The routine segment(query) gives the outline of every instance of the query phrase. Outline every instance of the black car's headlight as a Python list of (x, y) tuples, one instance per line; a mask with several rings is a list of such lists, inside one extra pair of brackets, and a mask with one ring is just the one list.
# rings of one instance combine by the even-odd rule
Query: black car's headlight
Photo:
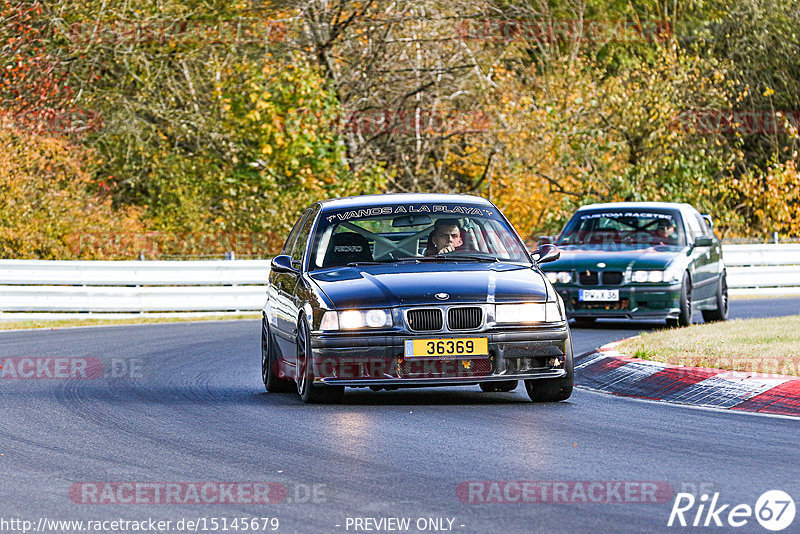
[(321, 320), (320, 329), (329, 331), (334, 330), (351, 330), (367, 328), (385, 328), (394, 326), (391, 311), (380, 309), (372, 309), (370, 310), (357, 310), (329, 311), (325, 312)]
[(556, 301), (540, 303), (500, 304), (496, 305), (495, 310), (495, 322), (502, 324), (531, 324), (549, 322), (556, 322), (565, 320), (563, 312)]
[(568, 284), (572, 282), (572, 273), (568, 271), (561, 271), (559, 272), (551, 271), (545, 273), (549, 281), (553, 284), (559, 283), (564, 284)]

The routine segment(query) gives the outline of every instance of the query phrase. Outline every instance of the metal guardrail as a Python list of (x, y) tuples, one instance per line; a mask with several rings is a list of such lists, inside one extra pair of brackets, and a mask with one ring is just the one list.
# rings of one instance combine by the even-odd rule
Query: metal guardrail
[(723, 245), (723, 256), (727, 270), (729, 291), (731, 295), (750, 295), (773, 296), (800, 295), (800, 244), (748, 244), (744, 245)]
[[(84, 261), (0, 260), (0, 317), (9, 317), (12, 313), (47, 312), (117, 313), (212, 312), (261, 311), (265, 301), (265, 285), (269, 271), (269, 260), (149, 261)], [(768, 244), (764, 245), (723, 245), (723, 254), (727, 268), (729, 289), (732, 295), (800, 295), (800, 244)]]
[(225, 312), (262, 310), (266, 297), (265, 284), (269, 271), (269, 260), (209, 261), (58, 261), (36, 260), (0, 260), (0, 312), (57, 312)]

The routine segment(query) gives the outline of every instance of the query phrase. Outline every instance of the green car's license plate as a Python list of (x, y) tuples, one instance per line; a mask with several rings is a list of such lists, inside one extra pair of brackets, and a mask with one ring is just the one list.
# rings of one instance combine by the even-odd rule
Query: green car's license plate
[(595, 301), (605, 301), (607, 302), (612, 301), (614, 302), (619, 301), (619, 290), (616, 289), (612, 290), (579, 290), (579, 300), (588, 302)]

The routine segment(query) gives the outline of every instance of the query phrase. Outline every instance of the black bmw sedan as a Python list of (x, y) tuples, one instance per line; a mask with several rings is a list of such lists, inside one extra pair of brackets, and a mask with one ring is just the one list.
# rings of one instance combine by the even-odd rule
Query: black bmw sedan
[(490, 201), (469, 195), (399, 194), (342, 198), (316, 203), (304, 211), (291, 232), (280, 255), (272, 259), (267, 300), (262, 319), (262, 378), (268, 392), (298, 391), (304, 402), (333, 402), (342, 398), (345, 387), (368, 387), (374, 390), (432, 386), (475, 385), (488, 392), (512, 391), (522, 379), (532, 401), (560, 401), (570, 397), (574, 384), (572, 343), (563, 303), (538, 265), (559, 258), (555, 245), (543, 245), (531, 254), (509, 222)]

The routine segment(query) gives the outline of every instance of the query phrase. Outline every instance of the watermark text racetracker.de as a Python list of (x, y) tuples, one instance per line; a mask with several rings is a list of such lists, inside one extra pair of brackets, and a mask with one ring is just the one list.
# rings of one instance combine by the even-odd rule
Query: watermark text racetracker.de
[(531, 504), (548, 503), (571, 504), (595, 503), (610, 504), (614, 503), (625, 504), (641, 504), (666, 503), (670, 501), (674, 493), (672, 484), (660, 481), (520, 481), (464, 481), (456, 487), (456, 494), (461, 502), (473, 504)]
[(43, 532), (47, 533), (64, 532), (151, 532), (156, 533), (179, 532), (274, 532), (280, 529), (280, 520), (276, 517), (257, 517), (242, 516), (238, 517), (198, 517), (163, 520), (149, 517), (145, 519), (129, 519), (119, 518), (111, 519), (67, 520), (42, 517), (35, 519), (28, 519), (0, 517), (0, 533), (14, 533)]
[(163, 481), (146, 482), (142, 481), (86, 481), (72, 484), (68, 492), (70, 500), (75, 504), (88, 505), (242, 505), (293, 504), (317, 504), (327, 502), (326, 485), (318, 483), (285, 483), (269, 481), (200, 481), (196, 482), (176, 481), (167, 482)]
[(111, 358), (51, 356), (9, 357), (0, 357), (0, 379), (11, 380), (77, 380), (108, 379), (143, 379), (147, 374), (148, 369), (146, 360), (141, 358)]

